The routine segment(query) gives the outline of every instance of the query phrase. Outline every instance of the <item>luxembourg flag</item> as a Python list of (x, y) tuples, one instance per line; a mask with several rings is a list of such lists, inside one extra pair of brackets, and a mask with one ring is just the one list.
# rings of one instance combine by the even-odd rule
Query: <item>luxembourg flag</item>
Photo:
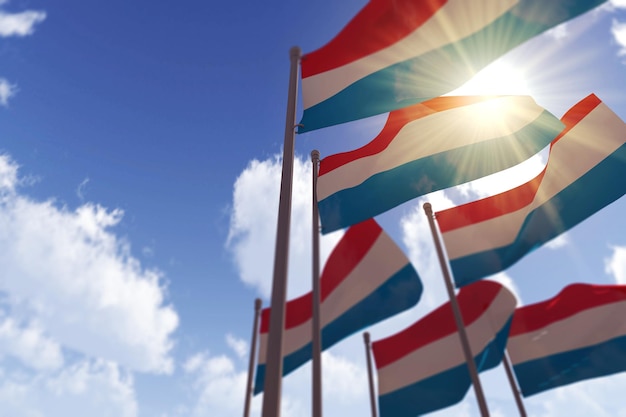
[(547, 165), (539, 175), (527, 183), (500, 194), (436, 213), (436, 217), (448, 255), (456, 284), (459, 287), (506, 269), (531, 251), (571, 228), (619, 198), (626, 193), (626, 134), (626, 124), (592, 93), (573, 107), (561, 118), (566, 128), (551, 144)]
[(625, 285), (602, 285), (574, 284), (565, 288), (552, 299), (520, 308), (515, 312), (511, 326), (507, 348), (518, 383), (524, 396), (529, 396), (557, 387), (588, 379), (626, 371), (626, 289)]
[(563, 129), (562, 123), (528, 96), (450, 96), (437, 98), (390, 113), (387, 121), (379, 135), (363, 147), (349, 152), (332, 155), (321, 160), (317, 188), (318, 204), (323, 233), (328, 233), (375, 216), (409, 200), (425, 194), (473, 180), (516, 165), (545, 148)]
[[(370, 219), (348, 229), (327, 260), (321, 275), (320, 313), (322, 350), (327, 349), (351, 334), (401, 312), (417, 304), (422, 294), (422, 283), (417, 273), (402, 251), (374, 220)], [(283, 352), (283, 376), (312, 359), (312, 292), (287, 302)], [(263, 390), (265, 375), (265, 362), (269, 327), (270, 309), (263, 309), (261, 318), (259, 358), (255, 380), (255, 395)]]
[[(461, 401), (471, 386), (471, 381), (451, 307), (449, 301), (403, 331), (387, 338), (373, 343), (372, 348), (378, 372), (378, 389), (380, 417), (412, 417), (450, 406)], [(499, 283), (485, 280), (462, 288), (457, 297), (478, 372), (494, 368), (501, 362), (512, 316), (516, 306), (516, 300), (513, 294)]]
[(303, 56), (301, 61), (303, 110), (300, 133), (384, 113), (443, 95), (459, 87), (487, 65), (518, 45), (551, 28), (584, 13), (607, 0), (596, 0), (372, 0), (325, 46)]

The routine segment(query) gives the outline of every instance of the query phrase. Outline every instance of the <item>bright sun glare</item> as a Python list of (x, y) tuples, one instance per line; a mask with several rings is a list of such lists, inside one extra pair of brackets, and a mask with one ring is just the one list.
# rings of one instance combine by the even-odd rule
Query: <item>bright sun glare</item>
[[(523, 71), (509, 64), (500, 61), (496, 61), (482, 70), (466, 83), (448, 94), (452, 96), (457, 95), (474, 95), (487, 96), (510, 95), (522, 95), (533, 96)], [(545, 164), (547, 157), (547, 149), (534, 157), (516, 166), (461, 186), (462, 194), (469, 196), (469, 190), (481, 198), (501, 192), (528, 181), (539, 173)], [(487, 105), (485, 117), (492, 118), (503, 109), (493, 108), (491, 112)], [(493, 104), (497, 106), (498, 102)]]
[(486, 67), (463, 85), (457, 89), (447, 95), (531, 95), (530, 90), (525, 79), (524, 73), (508, 64), (498, 61)]

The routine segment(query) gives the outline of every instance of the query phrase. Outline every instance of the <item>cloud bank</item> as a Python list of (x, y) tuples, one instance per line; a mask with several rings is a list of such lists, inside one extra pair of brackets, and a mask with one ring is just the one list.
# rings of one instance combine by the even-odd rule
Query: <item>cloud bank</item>
[(32, 368), (54, 368), (63, 364), (63, 351), (67, 349), (95, 358), (110, 360), (137, 371), (167, 373), (173, 370), (171, 351), (173, 344), (172, 335), (178, 324), (178, 317), (173, 307), (165, 303), (166, 291), (160, 271), (144, 269), (130, 251), (130, 245), (110, 230), (122, 220), (122, 210), (109, 210), (91, 202), (72, 210), (49, 201), (35, 201), (19, 192), (18, 165), (6, 155), (0, 155), (0, 269), (4, 272), (0, 278), (0, 338), (4, 343), (0, 354), (17, 357)]
[[(46, 13), (43, 11), (39, 11), (29, 10), (15, 13), (11, 13), (0, 10), (0, 37), (10, 37), (12, 36), (21, 37), (33, 34), (36, 25), (44, 21), (46, 17)], [(0, 2), (0, 7), (4, 2)]]
[[(257, 289), (262, 296), (268, 298), (271, 292), (280, 183), (281, 179), (282, 163), (279, 157), (262, 161), (252, 160), (234, 183), (233, 202), (227, 248), (232, 253), (241, 281)], [(311, 161), (296, 156), (294, 163), (294, 173), (289, 261), (289, 276), (288, 295), (292, 297), (311, 291), (312, 182)], [(329, 253), (341, 237), (342, 231), (326, 235), (320, 238), (320, 264), (322, 268)]]

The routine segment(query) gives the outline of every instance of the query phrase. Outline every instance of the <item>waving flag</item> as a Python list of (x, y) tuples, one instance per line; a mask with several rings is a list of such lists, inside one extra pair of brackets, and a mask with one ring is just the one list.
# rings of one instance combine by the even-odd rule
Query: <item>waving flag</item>
[(449, 92), (460, 86), (491, 62), (518, 45), (548, 29), (588, 11), (606, 0), (401, 0), (371, 0), (336, 37), (320, 49), (304, 55), (301, 62), (303, 103), (304, 109), (300, 132), (309, 131), (399, 109)]
[(524, 397), (557, 387), (588, 379), (626, 371), (626, 285), (597, 285), (575, 284), (564, 288), (555, 298), (517, 309), (512, 321), (507, 349), (520, 387)]
[[(320, 314), (322, 343), (322, 349), (328, 348), (349, 335), (412, 307), (419, 301), (422, 291), (422, 285), (419, 276), (402, 251), (374, 220), (368, 220), (349, 229), (330, 255), (321, 274)], [(312, 358), (312, 294), (308, 293), (301, 297), (287, 302), (284, 341), (283, 375), (288, 374)], [(270, 309), (264, 309), (261, 316), (259, 360), (255, 380), (255, 394), (262, 391), (265, 377), (265, 362), (270, 314)]]
[(327, 233), (370, 218), (418, 196), (473, 180), (518, 164), (546, 147), (564, 129), (561, 122), (527, 96), (478, 97), (463, 96), (459, 97), (441, 97), (391, 113), (381, 133), (369, 144), (353, 151), (329, 156), (321, 160), (317, 191), (323, 233)]
[[(403, 331), (385, 339), (373, 343), (372, 347), (378, 373), (378, 387), (380, 417), (412, 417), (450, 406), (461, 401), (472, 384), (450, 303), (448, 302)], [(457, 297), (478, 372), (496, 367), (502, 358), (511, 319), (516, 306), (516, 299), (510, 291), (498, 283), (490, 281), (481, 281), (461, 289)]]
[(497, 195), (436, 213), (437, 219), (448, 254), (456, 285), (461, 286), (505, 269), (539, 246), (571, 228), (620, 197), (626, 192), (626, 181), (621, 180), (626, 176), (626, 124), (593, 94), (584, 99), (567, 112), (562, 119), (567, 128), (552, 142), (546, 167), (537, 177), (525, 184)]

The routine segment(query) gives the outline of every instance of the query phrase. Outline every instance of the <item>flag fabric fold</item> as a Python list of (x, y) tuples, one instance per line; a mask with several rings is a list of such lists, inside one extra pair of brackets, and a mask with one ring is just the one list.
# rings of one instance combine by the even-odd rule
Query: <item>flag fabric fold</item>
[[(373, 343), (372, 348), (378, 374), (378, 390), (380, 417), (413, 417), (453, 405), (461, 401), (471, 386), (471, 380), (450, 303), (447, 302), (403, 331)], [(461, 289), (457, 297), (473, 355), (479, 372), (495, 367), (501, 362), (512, 316), (516, 306), (516, 300), (513, 294), (499, 283), (491, 281), (481, 281)]]
[(574, 284), (565, 288), (554, 298), (517, 309), (512, 321), (507, 349), (520, 388), (524, 396), (528, 396), (561, 386), (588, 379), (626, 371), (626, 285), (602, 285)]
[[(327, 260), (320, 278), (320, 313), (322, 350), (327, 349), (349, 335), (401, 312), (417, 304), (422, 294), (422, 283), (417, 273), (404, 253), (374, 220), (370, 219), (348, 229)], [(312, 355), (312, 292), (286, 303), (285, 328), (283, 338), (283, 376), (288, 374), (311, 359)], [(263, 390), (265, 375), (265, 362), (271, 309), (262, 310), (260, 330), (260, 345), (255, 380), (255, 395)]]
[(299, 132), (304, 132), (384, 113), (443, 95), (462, 85), (488, 64), (520, 44), (557, 25), (580, 15), (601, 4), (606, 0), (478, 0), (370, 0), (364, 8), (326, 45), (303, 56), (301, 61), (303, 106), (304, 111)]
[(597, 97), (591, 94), (569, 110), (561, 119), (566, 126), (562, 133), (552, 142), (547, 164), (542, 172), (529, 182), (500, 194), (435, 213), (448, 255), (455, 282), (458, 287), (506, 269), (531, 251), (571, 228), (619, 198), (626, 193), (626, 182), (621, 180), (626, 176), (626, 124)]
[(499, 96), (493, 97), (451, 96), (437, 98), (390, 113), (387, 121), (381, 132), (368, 144), (353, 151), (332, 155), (321, 160), (317, 189), (318, 204), (323, 233), (328, 233), (375, 216), (409, 200), (428, 193), (467, 182), (516, 165), (545, 148), (563, 129), (562, 123), (528, 96)]

